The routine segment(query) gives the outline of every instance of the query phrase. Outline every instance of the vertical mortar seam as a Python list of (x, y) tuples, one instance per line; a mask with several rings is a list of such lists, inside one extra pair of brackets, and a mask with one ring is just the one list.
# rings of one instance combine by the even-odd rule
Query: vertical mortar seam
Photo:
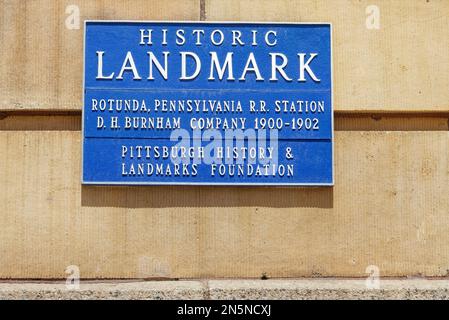
[(205, 0), (200, 0), (200, 21), (205, 21), (206, 19), (206, 5)]

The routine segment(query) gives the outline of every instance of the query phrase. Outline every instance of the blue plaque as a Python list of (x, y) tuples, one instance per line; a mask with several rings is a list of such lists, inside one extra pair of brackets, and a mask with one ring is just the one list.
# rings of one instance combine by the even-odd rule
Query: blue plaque
[(331, 24), (262, 23), (243, 23), (86, 21), (85, 28), (82, 184), (132, 185), (256, 185), (303, 186), (333, 185), (333, 130)]

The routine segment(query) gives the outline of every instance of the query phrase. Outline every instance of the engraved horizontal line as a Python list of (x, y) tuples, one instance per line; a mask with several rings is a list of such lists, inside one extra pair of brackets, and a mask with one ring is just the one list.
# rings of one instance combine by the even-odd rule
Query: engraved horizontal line
[[(151, 140), (170, 141), (170, 137), (109, 137), (102, 137), (86, 136), (83, 138), (88, 139), (104, 139), (127, 140)], [(332, 142), (332, 138), (278, 138), (277, 141), (302, 142), (310, 141), (325, 142)], [(234, 141), (243, 141), (241, 140), (249, 141), (253, 141), (253, 140), (257, 141), (259, 139), (245, 139), (237, 138), (239, 139), (234, 139)], [(192, 138), (188, 140), (195, 141), (200, 141), (203, 139), (193, 138)], [(179, 143), (179, 141), (178, 141), (174, 141), (172, 142)], [(210, 141), (206, 141), (204, 142), (210, 143)], [(268, 138), (265, 140), (270, 141)], [(223, 141), (225, 140), (223, 137)]]
[(235, 89), (227, 88), (223, 89), (205, 88), (172, 88), (174, 89), (168, 88), (118, 88), (96, 87), (86, 87), (85, 91), (89, 90), (92, 91), (107, 91), (132, 92), (136, 91), (143, 92), (183, 92), (204, 91), (211, 92), (215, 91), (238, 92), (268, 92), (272, 93), (281, 92), (330, 92), (332, 89), (278, 89), (274, 90), (270, 89)]

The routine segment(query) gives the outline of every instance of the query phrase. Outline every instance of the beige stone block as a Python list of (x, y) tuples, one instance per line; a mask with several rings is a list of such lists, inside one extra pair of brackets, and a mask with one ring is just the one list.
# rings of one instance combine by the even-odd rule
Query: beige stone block
[(0, 278), (64, 278), (66, 266), (79, 265), (82, 278), (184, 278), (341, 276), (350, 277), (364, 277), (367, 265), (378, 265), (382, 276), (404, 276), (409, 275), (444, 276), (449, 268), (449, 214), (449, 131), (337, 131), (335, 135), (335, 186), (331, 188), (192, 187), (106, 187), (80, 186), (81, 133), (73, 130), (51, 130), (51, 126), (32, 128), (24, 121), (25, 131), (3, 129), (0, 133), (0, 206)]
[[(124, 20), (199, 20), (199, 0), (172, 0), (168, 1), (146, 0), (0, 0), (0, 39), (2, 44), (0, 48), (0, 110), (81, 110), (82, 105), (83, 61), (83, 48), (84, 20), (89, 19)], [(78, 5), (80, 16), (80, 29), (67, 29), (66, 21), (70, 14), (66, 13), (66, 8), (71, 5)]]
[[(205, 14), (208, 21), (257, 21), (280, 22), (332, 22), (333, 28), (334, 108), (338, 111), (361, 111), (400, 112), (421, 111), (429, 112), (442, 111), (449, 111), (449, 66), (447, 62), (449, 55), (449, 1), (443, 0), (380, 0), (376, 1), (362, 0), (241, 0), (206, 0)], [(380, 29), (367, 29), (366, 24), (367, 17), (366, 8), (374, 4), (380, 9)]]
[[(232, 0), (228, 1), (206, 0), (204, 15), (207, 20), (306, 22), (333, 22), (334, 84), (335, 110), (357, 112), (449, 112), (449, 65), (446, 60), (449, 55), (449, 2), (442, 0), (424, 1), (399, 0), (395, 1), (380, 0), (375, 3), (380, 8), (380, 30), (366, 29), (366, 7), (373, 4), (367, 0), (360, 1), (338, 0), (330, 2), (326, 0)], [(46, 0), (21, 1), (1, 0), (0, 38), (2, 42), (0, 49), (1, 64), (0, 69), (0, 110), (80, 110), (82, 105), (82, 46), (83, 30), (70, 30), (65, 27), (67, 5), (74, 4), (80, 6), (81, 20), (88, 19), (172, 20), (198, 20), (200, 16), (200, 1), (112, 0), (92, 1), (86, 0), (64, 1)]]

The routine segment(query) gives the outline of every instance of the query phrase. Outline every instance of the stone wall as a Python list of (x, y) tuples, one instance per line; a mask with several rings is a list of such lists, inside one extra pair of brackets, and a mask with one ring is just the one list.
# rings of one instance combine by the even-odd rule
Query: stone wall
[[(374, 0), (270, 0), (189, 0), (0, 0), (0, 253), (0, 279), (57, 279), (66, 277), (65, 271), (68, 265), (79, 265), (82, 278), (248, 278), (271, 277), (365, 277), (367, 265), (379, 266), (381, 276), (446, 276), (449, 271), (449, 65), (449, 2), (445, 0)], [(83, 40), (83, 19), (329, 22), (333, 24), (335, 136), (335, 186), (331, 188), (199, 187), (103, 187), (81, 186), (80, 177)], [(368, 29), (366, 7), (374, 4), (380, 9), (380, 29)], [(80, 29), (66, 27), (68, 5), (77, 5), (80, 13)]]

